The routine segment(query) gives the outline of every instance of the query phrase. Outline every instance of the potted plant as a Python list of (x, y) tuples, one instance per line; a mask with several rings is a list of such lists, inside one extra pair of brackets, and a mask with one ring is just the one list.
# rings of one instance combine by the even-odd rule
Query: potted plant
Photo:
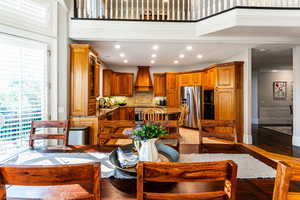
[(166, 136), (168, 133), (166, 129), (162, 125), (158, 124), (151, 123), (147, 123), (141, 127), (134, 130), (133, 134), (134, 140), (138, 143), (140, 143), (140, 145), (136, 145), (139, 153), (139, 160), (142, 161), (151, 161), (151, 162), (160, 160), (159, 159), (159, 157), (157, 149), (155, 143), (159, 138), (159, 137)]

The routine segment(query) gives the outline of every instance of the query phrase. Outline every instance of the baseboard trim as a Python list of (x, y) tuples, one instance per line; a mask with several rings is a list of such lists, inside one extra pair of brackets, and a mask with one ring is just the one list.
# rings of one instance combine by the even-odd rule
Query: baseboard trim
[(300, 147), (300, 136), (293, 136), (293, 145), (299, 147)]
[(252, 140), (252, 135), (245, 134), (243, 140), (244, 143), (247, 144), (252, 144), (253, 143)]

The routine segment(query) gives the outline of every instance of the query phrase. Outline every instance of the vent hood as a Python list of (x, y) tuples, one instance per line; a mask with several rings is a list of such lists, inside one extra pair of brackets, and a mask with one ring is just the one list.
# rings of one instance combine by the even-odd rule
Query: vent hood
[(145, 92), (154, 90), (153, 89), (153, 87), (150, 73), (149, 66), (138, 66), (138, 70), (137, 75), (135, 86), (136, 91)]

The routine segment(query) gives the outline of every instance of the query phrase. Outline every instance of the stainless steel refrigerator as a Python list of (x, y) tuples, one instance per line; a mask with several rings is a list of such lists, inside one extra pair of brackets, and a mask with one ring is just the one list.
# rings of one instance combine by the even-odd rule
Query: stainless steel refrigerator
[(184, 126), (187, 127), (194, 128), (198, 128), (198, 126), (197, 121), (201, 119), (201, 103), (202, 97), (201, 99), (202, 94), (202, 90), (201, 86), (184, 86), (182, 87), (181, 88), (181, 104), (187, 104), (189, 109), (189, 110)]

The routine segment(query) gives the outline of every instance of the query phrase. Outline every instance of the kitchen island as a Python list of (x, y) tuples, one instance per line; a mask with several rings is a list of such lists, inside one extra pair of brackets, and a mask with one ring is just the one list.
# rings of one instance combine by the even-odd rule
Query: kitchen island
[(180, 115), (181, 109), (172, 107), (149, 105), (150, 106), (140, 105), (132, 105), (120, 106), (116, 105), (109, 108), (103, 108), (97, 109), (97, 114), (93, 116), (71, 116), (70, 119), (70, 125), (73, 126), (84, 126), (89, 127), (89, 144), (95, 145), (98, 144), (98, 135), (100, 128), (100, 121), (103, 120), (130, 120), (137, 121), (141, 120), (139, 117), (144, 110), (150, 108), (162, 108), (169, 115), (169, 119), (178, 119), (179, 115)]

